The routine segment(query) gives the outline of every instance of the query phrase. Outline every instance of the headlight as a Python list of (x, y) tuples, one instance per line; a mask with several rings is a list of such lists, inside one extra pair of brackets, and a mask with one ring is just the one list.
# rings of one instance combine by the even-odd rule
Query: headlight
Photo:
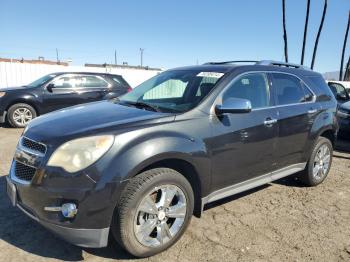
[(4, 96), (6, 93), (7, 92), (0, 92), (0, 98)]
[(58, 148), (53, 154), (50, 158), (48, 162), (48, 166), (56, 166), (61, 167), (68, 172), (73, 173), (81, 170), (93, 164), (105, 154), (111, 147), (114, 141), (114, 136), (110, 135), (100, 136), (89, 137), (78, 139), (73, 140), (65, 143)]
[(338, 109), (338, 116), (344, 118), (350, 117), (349, 111), (342, 109)]

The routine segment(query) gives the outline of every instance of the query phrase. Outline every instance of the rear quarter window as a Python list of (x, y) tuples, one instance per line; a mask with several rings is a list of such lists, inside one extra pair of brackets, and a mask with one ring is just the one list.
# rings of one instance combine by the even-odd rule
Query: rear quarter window
[(112, 81), (113, 81), (117, 88), (123, 89), (127, 89), (131, 86), (120, 76), (111, 76)]
[(310, 83), (315, 90), (317, 90), (318, 95), (317, 100), (320, 101), (330, 101), (334, 96), (332, 92), (329, 87), (325, 81), (322, 76), (307, 76), (306, 78)]

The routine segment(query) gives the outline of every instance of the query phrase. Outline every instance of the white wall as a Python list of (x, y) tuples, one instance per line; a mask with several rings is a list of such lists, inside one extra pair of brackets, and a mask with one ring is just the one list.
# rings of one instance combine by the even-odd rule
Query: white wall
[(33, 81), (44, 75), (51, 73), (58, 72), (71, 72), (75, 71), (84, 72), (103, 72), (117, 74), (122, 75), (127, 82), (133, 87), (137, 86), (137, 85), (159, 73), (160, 71), (138, 69), (120, 68), (103, 68), (95, 67), (73, 66), (48, 65), (34, 64), (16, 63), (4, 62), (0, 62), (0, 88), (8, 87), (12, 87), (24, 85), (28, 84)]

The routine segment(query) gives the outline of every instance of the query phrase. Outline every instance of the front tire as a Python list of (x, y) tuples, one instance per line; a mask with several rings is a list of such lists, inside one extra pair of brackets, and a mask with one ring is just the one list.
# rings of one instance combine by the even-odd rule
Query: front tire
[(33, 119), (37, 116), (35, 109), (31, 106), (27, 104), (23, 103), (13, 104), (8, 110), (8, 114), (7, 117), (9, 123), (12, 127), (19, 128), (23, 128)]
[(174, 170), (166, 168), (157, 168), (146, 171), (131, 179), (123, 191), (121, 198), (115, 212), (111, 227), (113, 236), (121, 246), (134, 256), (139, 257), (149, 257), (165, 250), (177, 242), (187, 228), (193, 213), (194, 201), (194, 195), (190, 184), (184, 176)]
[(331, 167), (333, 154), (333, 146), (330, 140), (324, 137), (319, 137), (314, 147), (307, 165), (305, 169), (299, 176), (300, 181), (304, 184), (308, 186), (316, 186), (320, 184), (324, 181), (328, 174)]

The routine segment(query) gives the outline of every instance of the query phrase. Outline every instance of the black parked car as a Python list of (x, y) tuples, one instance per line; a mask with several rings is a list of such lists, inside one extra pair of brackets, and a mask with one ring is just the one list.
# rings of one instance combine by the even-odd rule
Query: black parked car
[(338, 114), (339, 118), (340, 132), (344, 134), (350, 134), (350, 97), (347, 91), (343, 85), (339, 83), (329, 81), (328, 84), (338, 102)]
[(321, 75), (296, 65), (267, 61), (262, 61), (252, 65), (242, 65), (231, 62), (210, 64), (180, 68), (164, 72), (145, 82), (118, 100), (98, 102), (52, 113), (31, 121), (20, 139), (7, 181), (7, 190), (13, 204), (29, 216), (71, 243), (85, 247), (103, 247), (107, 245), (109, 236), (114, 237), (130, 253), (139, 257), (151, 256), (168, 248), (180, 238), (189, 224), (192, 214), (200, 216), (206, 204), (226, 197), (296, 173), (299, 180), (309, 186), (315, 186), (323, 182), (331, 167), (334, 141), (337, 135), (337, 102)]
[(116, 75), (103, 73), (69, 73), (55, 73), (44, 76), (28, 85), (17, 88), (12, 88), (0, 89), (0, 123), (4, 123), (7, 120), (14, 127), (25, 127), (29, 121), (38, 116), (52, 111), (75, 105), (89, 102), (114, 98), (124, 94), (131, 90), (130, 86), (120, 75)]

